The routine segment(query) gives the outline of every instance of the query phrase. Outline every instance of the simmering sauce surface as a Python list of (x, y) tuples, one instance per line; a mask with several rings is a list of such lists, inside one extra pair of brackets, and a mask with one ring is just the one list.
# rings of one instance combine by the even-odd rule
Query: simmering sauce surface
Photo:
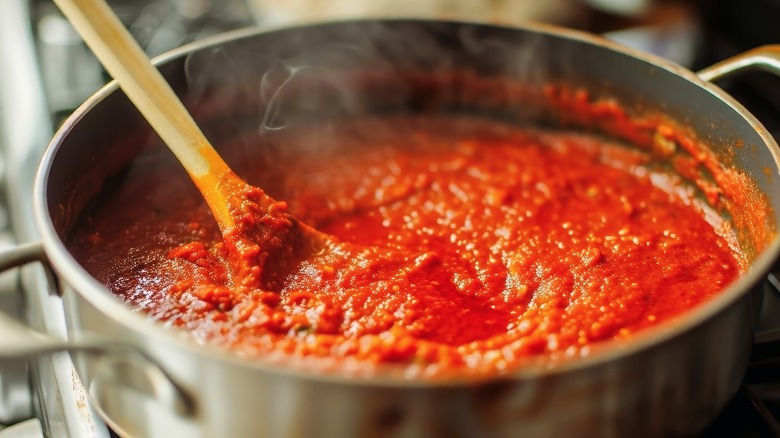
[(334, 250), (313, 253), (304, 260), (275, 262), (284, 274), (273, 282), (242, 281), (226, 258), (224, 244), (209, 212), (185, 174), (173, 163), (152, 158), (133, 169), (84, 215), (68, 246), (87, 270), (118, 296), (167, 325), (183, 328), (197, 337), (251, 356), (273, 354), (314, 357), (358, 364), (403, 363), (431, 374), (461, 369), (484, 374), (505, 371), (534, 356), (574, 357), (586, 355), (595, 342), (622, 338), (672, 317), (712, 297), (741, 273), (742, 265), (726, 223), (702, 206), (674, 177), (650, 171), (642, 153), (583, 134), (524, 129), (485, 120), (419, 118), (345, 123), (288, 139), (292, 144), (311, 143), (306, 152), (286, 151), (283, 145), (242, 144), (233, 158), (240, 174), (288, 205), (290, 214), (345, 243)]

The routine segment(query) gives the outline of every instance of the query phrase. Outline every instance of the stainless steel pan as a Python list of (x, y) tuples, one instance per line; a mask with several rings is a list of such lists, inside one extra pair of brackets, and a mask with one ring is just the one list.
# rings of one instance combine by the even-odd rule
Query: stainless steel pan
[[(0, 267), (6, 268), (41, 259), (52, 268), (51, 288), (62, 297), (70, 332), (69, 340), (50, 339), (0, 317), (2, 334), (0, 357), (23, 357), (55, 351), (70, 351), (97, 409), (119, 433), (135, 436), (269, 437), (292, 436), (690, 436), (704, 429), (736, 391), (745, 372), (754, 336), (754, 321), (761, 294), (762, 278), (776, 259), (780, 242), (773, 227), (745, 232), (773, 236), (753, 250), (748, 272), (716, 298), (673, 321), (645, 331), (629, 343), (605, 344), (588, 357), (550, 367), (541, 362), (499, 379), (420, 381), (387, 372), (354, 375), (339, 368), (319, 374), (282, 358), (251, 361), (209, 345), (202, 345), (135, 312), (90, 277), (71, 257), (63, 243), (82, 207), (109, 176), (126, 166), (143, 149), (154, 146), (156, 139), (114, 84), (109, 84), (78, 109), (57, 133), (41, 162), (35, 189), (36, 224), (42, 240), (1, 256)], [(780, 223), (780, 174), (777, 144), (756, 119), (712, 82), (724, 75), (758, 67), (780, 74), (780, 48), (760, 48), (696, 74), (657, 58), (620, 47), (594, 36), (545, 26), (509, 28), (475, 24), (429, 21), (363, 21), (332, 23), (267, 32), (242, 31), (182, 48), (159, 59), (161, 69), (215, 143), (243, 129), (271, 130), (321, 119), (379, 113), (431, 111), (431, 100), (443, 111), (466, 111), (531, 121), (549, 116), (512, 96), (520, 90), (534, 90), (553, 80), (589, 89), (594, 96), (614, 96), (634, 111), (661, 110), (690, 127), (728, 166), (752, 177), (767, 200), (752, 207), (766, 210), (771, 222)], [(444, 71), (468, 70), (471, 78), (492, 85), (480, 92), (449, 88), (454, 82), (424, 80)], [(295, 74), (312, 71), (318, 85), (302, 93)], [(359, 87), (345, 78), (373, 78)], [(526, 84), (519, 89), (504, 84)]]

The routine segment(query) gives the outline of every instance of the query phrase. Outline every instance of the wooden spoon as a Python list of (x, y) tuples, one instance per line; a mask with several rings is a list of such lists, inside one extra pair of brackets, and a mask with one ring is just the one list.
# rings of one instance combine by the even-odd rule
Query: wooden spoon
[(56, 3), (109, 73), (119, 84), (125, 93), (179, 160), (199, 188), (212, 211), (223, 233), (233, 230), (236, 226), (231, 198), (237, 188), (243, 183), (219, 156), (169, 85), (144, 52), (104, 0), (55, 0)]
[(331, 237), (315, 230), (286, 213), (286, 203), (276, 201), (259, 189), (251, 186), (236, 175), (214, 149), (170, 86), (104, 0), (55, 0), (55, 2), (107, 70), (181, 163), (195, 183), (213, 214), (225, 241), (238, 251), (254, 251), (254, 264), (262, 266), (268, 257), (288, 258), (300, 255), (302, 247), (308, 251), (332, 244)]

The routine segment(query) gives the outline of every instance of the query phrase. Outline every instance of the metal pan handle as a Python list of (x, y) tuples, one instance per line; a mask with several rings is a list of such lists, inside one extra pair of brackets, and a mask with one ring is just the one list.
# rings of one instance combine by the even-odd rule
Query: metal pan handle
[[(96, 336), (85, 338), (78, 341), (61, 340), (31, 329), (5, 313), (0, 312), (0, 360), (27, 359), (46, 354), (61, 352), (79, 352), (108, 359), (105, 363), (122, 364), (118, 367), (106, 366), (100, 368), (100, 373), (96, 380), (104, 381), (112, 385), (129, 388), (156, 400), (183, 418), (195, 417), (196, 405), (194, 400), (155, 359), (136, 346), (128, 343), (118, 343), (113, 339)], [(42, 262), (51, 282), (56, 278), (51, 271), (41, 244), (37, 242), (20, 246), (0, 253), (0, 272), (35, 261)], [(101, 404), (104, 399), (111, 396), (98, 388), (93, 394)], [(57, 287), (55, 282), (51, 287)]]
[(758, 47), (739, 54), (698, 71), (697, 75), (702, 79), (710, 82), (725, 78), (734, 74), (754, 70), (763, 70), (774, 74), (780, 77), (780, 45), (776, 44)]
[[(711, 82), (726, 78), (734, 75), (757, 70), (765, 71), (780, 77), (780, 44), (772, 44), (758, 47), (741, 53), (698, 71), (697, 75), (703, 80)], [(767, 282), (771, 291), (767, 296), (768, 300), (764, 302), (762, 311), (766, 312), (770, 310), (776, 313), (780, 295), (780, 262), (777, 262), (773, 271), (777, 271), (777, 274), (773, 272), (769, 274)], [(756, 334), (756, 344), (767, 344), (780, 342), (780, 321), (772, 321), (768, 327), (761, 327)]]

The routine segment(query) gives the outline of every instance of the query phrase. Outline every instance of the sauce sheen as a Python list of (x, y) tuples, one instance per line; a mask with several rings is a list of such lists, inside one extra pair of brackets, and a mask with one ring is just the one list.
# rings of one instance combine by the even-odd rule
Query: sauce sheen
[[(586, 356), (594, 343), (631, 337), (634, 333), (680, 314), (713, 296), (740, 275), (743, 265), (726, 223), (706, 208), (674, 177), (649, 170), (644, 153), (586, 134), (527, 129), (485, 120), (420, 118), (348, 123), (328, 127), (330, 140), (319, 139), (318, 151), (309, 155), (258, 153), (247, 165), (248, 179), (286, 202), (279, 204), (301, 220), (347, 244), (327, 251), (314, 251), (304, 259), (275, 261), (283, 277), (260, 283), (244, 279), (255, 277), (227, 262), (224, 243), (206, 207), (184, 174), (166, 164), (140, 165), (83, 217), (69, 248), (86, 269), (119, 297), (168, 325), (182, 328), (196, 337), (251, 356), (277, 353), (373, 365), (391, 363), (414, 365), (431, 374), (459, 369), (488, 374), (510, 370), (532, 356), (573, 357)], [(303, 135), (290, 141), (305, 141), (314, 137)]]

